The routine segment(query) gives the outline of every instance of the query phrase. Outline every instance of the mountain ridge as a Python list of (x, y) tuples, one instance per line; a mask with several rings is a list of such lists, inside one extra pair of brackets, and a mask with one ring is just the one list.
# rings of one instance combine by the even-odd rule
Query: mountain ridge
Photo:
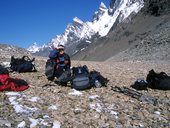
[[(90, 39), (86, 40), (86, 39), (76, 42), (75, 41), (75, 45), (70, 45), (69, 47), (70, 51), (66, 48), (66, 52), (68, 51), (70, 53), (74, 50), (71, 57), (74, 60), (82, 60), (101, 61), (114, 60), (112, 61), (133, 60), (139, 60), (139, 58), (135, 56), (139, 53), (136, 52), (141, 50), (135, 50), (135, 47), (139, 46), (141, 47), (142, 40), (146, 41), (145, 38), (148, 39), (147, 36), (152, 35), (154, 39), (155, 38), (154, 31), (158, 31), (166, 27), (169, 28), (169, 21), (170, 21), (169, 14), (170, 10), (170, 6), (168, 3), (166, 4), (166, 0), (162, 0), (165, 2), (164, 4), (161, 3), (158, 7), (160, 8), (159, 11), (154, 11), (154, 7), (150, 6), (153, 4), (154, 0), (152, 2), (152, 0), (149, 2), (145, 2), (145, 6), (136, 16), (136, 13), (132, 13), (121, 23), (119, 23), (119, 21), (122, 17), (120, 12), (119, 14), (113, 25), (106, 36), (102, 37), (98, 34), (92, 35), (94, 36)], [(144, 58), (150, 58), (151, 61), (152, 56), (152, 52), (160, 57), (155, 57), (152, 59), (158, 59), (162, 58), (163, 60), (168, 59), (169, 61), (168, 50), (170, 49), (164, 47), (169, 46), (169, 38), (168, 34), (169, 30), (168, 31), (163, 33), (168, 36), (167, 37), (165, 45), (166, 46), (162, 45), (157, 45), (157, 49), (162, 49), (162, 46), (163, 46), (164, 48), (164, 54), (163, 55), (160, 50), (160, 54), (153, 51), (148, 51), (149, 47), (145, 47), (145, 45), (142, 45), (143, 46), (145, 50), (143, 51), (143, 60), (148, 60)], [(47, 56), (50, 50), (54, 47), (52, 43), (50, 45), (44, 44), (44, 50), (38, 53), (32, 55)], [(73, 19), (76, 27), (77, 23), (81, 28), (85, 23), (75, 16)], [(108, 8), (108, 13), (113, 15), (112, 12), (116, 8)], [(15, 55), (15, 53), (8, 50), (8, 52), (3, 52), (11, 55), (7, 56), (9, 57), (12, 55)], [(101, 10), (106, 9), (106, 7), (105, 6), (101, 4)], [(147, 54), (148, 52), (150, 53), (151, 52), (150, 57), (146, 57), (144, 54), (148, 55)], [(72, 24), (69, 24), (67, 28), (72, 29)], [(30, 56), (30, 52), (26, 51), (22, 54), (27, 54), (27, 52)], [(118, 4), (118, 0), (115, 1), (113, 0), (114, 4)], [(37, 48), (37, 44), (35, 43), (34, 42), (35, 49)], [(96, 19), (98, 15), (97, 15), (92, 18)], [(112, 6), (112, 2), (111, 0), (110, 7)], [(161, 37), (160, 40), (164, 40)], [(21, 51), (19, 54), (22, 55)], [(151, 46), (155, 44), (151, 43), (152, 45)], [(130, 49), (130, 52), (127, 50)], [(134, 51), (133, 55), (132, 51)], [(5, 54), (3, 55), (5, 58)]]
[[(169, 29), (164, 31), (161, 31), (165, 29), (163, 28), (169, 28), (170, 23), (170, 15), (166, 12), (170, 12), (170, 5), (164, 1), (165, 3), (159, 7), (158, 6), (158, 10), (156, 10), (152, 7), (154, 1), (150, 1), (150, 4), (149, 2), (145, 2), (145, 6), (137, 15), (133, 14), (127, 18), (124, 22), (120, 23), (115, 23), (106, 37), (96, 40), (93, 45), (92, 43), (87, 49), (76, 55), (72, 57), (72, 59), (81, 60), (102, 61), (104, 61), (108, 59), (114, 61), (133, 60), (140, 60), (140, 61), (149, 59), (150, 60), (169, 60), (169, 38), (170, 40), (169, 33)], [(165, 34), (163, 35), (167, 35), (165, 39), (161, 38), (164, 37), (165, 36), (159, 36), (160, 38), (157, 38), (157, 42), (155, 43), (151, 43), (148, 47), (146, 42), (146, 45), (142, 45), (143, 47), (143, 51), (140, 51), (142, 49), (136, 49), (137, 45), (141, 47), (141, 43), (144, 42), (148, 41), (149, 42), (153, 42), (154, 38), (158, 35), (162, 35), (159, 31), (163, 32)], [(143, 59), (140, 59), (140, 55), (138, 58), (137, 56), (139, 51), (143, 54)], [(159, 41), (160, 43), (162, 39), (163, 40), (165, 41), (164, 45), (159, 45)], [(154, 48), (151, 47), (155, 47), (155, 50), (160, 51), (156, 53), (155, 54), (154, 50), (149, 50)], [(161, 50), (157, 50), (159, 49), (163, 49), (164, 50), (164, 54), (162, 54)], [(159, 1), (156, 2), (158, 2), (155, 6), (159, 5)], [(149, 37), (152, 37), (152, 40), (149, 40)], [(156, 55), (160, 57), (151, 57)], [(147, 54), (150, 53), (149, 55)]]
[[(54, 38), (50, 42), (46, 44), (41, 47), (39, 47), (39, 51), (37, 52), (34, 51), (35, 54), (40, 55), (42, 55), (40, 53), (49, 51), (51, 49), (55, 47), (59, 44), (61, 43), (67, 46), (65, 50), (69, 53), (68, 54), (72, 55), (77, 52), (80, 51), (86, 47), (77, 47), (84, 43), (87, 45), (90, 44), (86, 42), (92, 42), (94, 38), (96, 38), (106, 36), (110, 29), (113, 25), (117, 18), (119, 16), (120, 20), (118, 21), (120, 22), (127, 18), (132, 12), (133, 12), (137, 13), (143, 6), (143, 0), (127, 0), (125, 1), (121, 0), (117, 0), (115, 1), (114, 1), (113, 8), (111, 5), (108, 9), (102, 2), (100, 5), (98, 11), (96, 11), (91, 22), (87, 21), (88, 22), (83, 22), (80, 19), (78, 20), (82, 22), (77, 23), (75, 22), (77, 22), (75, 18), (73, 18), (73, 22), (72, 24), (68, 24), (67, 28), (66, 28), (64, 33), (60, 35), (58, 35)], [(121, 13), (121, 19), (119, 15), (120, 15)], [(46, 52), (46, 57), (48, 55)], [(28, 50), (30, 50), (31, 46)], [(113, 1), (111, 1), (112, 2), (113, 4)]]

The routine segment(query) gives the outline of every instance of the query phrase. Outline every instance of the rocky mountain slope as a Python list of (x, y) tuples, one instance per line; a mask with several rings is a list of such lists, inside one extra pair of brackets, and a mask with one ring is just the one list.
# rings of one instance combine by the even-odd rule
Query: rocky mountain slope
[(30, 52), (27, 50), (26, 49), (17, 47), (13, 45), (12, 47), (12, 45), (0, 44), (0, 57), (1, 55), (0, 59), (1, 57), (0, 62), (1, 63), (4, 61), (10, 61), (11, 56), (15, 55), (13, 56), (18, 57), (25, 55), (31, 56), (32, 55), (31, 52)]
[[(145, 60), (157, 60), (157, 61), (161, 60), (170, 61), (170, 17), (163, 16), (162, 18), (163, 20), (157, 25), (152, 29), (152, 32), (147, 32), (149, 33), (140, 43), (136, 44), (124, 51), (119, 53), (116, 55), (110, 58), (109, 60), (116, 61), (133, 60), (137, 60), (141, 61)], [(153, 25), (155, 23), (154, 21)], [(145, 21), (147, 22), (146, 19)], [(144, 24), (143, 26), (145, 26)], [(147, 34), (146, 32), (145, 34)]]
[(95, 40), (94, 43), (90, 44), (87, 49), (85, 49), (76, 55), (72, 57), (73, 59), (82, 60), (90, 60), (103, 61), (109, 59), (120, 61), (125, 59), (128, 60), (142, 60), (142, 58), (145, 60), (149, 59), (150, 60), (169, 60), (169, 41), (170, 37), (169, 33), (170, 17), (170, 6), (168, 1), (165, 0), (161, 2), (159, 1), (146, 1), (144, 7), (141, 11), (141, 12), (136, 15), (130, 14), (132, 15), (122, 23), (118, 24), (114, 24), (110, 32), (106, 37), (100, 38)]

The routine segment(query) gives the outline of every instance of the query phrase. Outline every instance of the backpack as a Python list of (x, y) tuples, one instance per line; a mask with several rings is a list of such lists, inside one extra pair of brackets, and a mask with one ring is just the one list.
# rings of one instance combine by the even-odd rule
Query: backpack
[(47, 78), (47, 79), (52, 81), (54, 78), (55, 69), (56, 65), (56, 61), (53, 59), (48, 59), (45, 66), (45, 74)]
[(135, 83), (131, 85), (131, 87), (137, 90), (147, 90), (148, 85), (147, 81), (146, 81), (142, 79), (138, 79), (134, 82)]
[(89, 72), (88, 68), (85, 64), (84, 66), (73, 67), (72, 70), (71, 77), (70, 81), (71, 79), (71, 84), (73, 88), (77, 90), (81, 90), (90, 89), (92, 87), (96, 87), (98, 88), (102, 86), (106, 86), (106, 84), (107, 84), (109, 80), (108, 79), (103, 77), (100, 73), (101, 72), (98, 72), (94, 70)]
[(170, 90), (170, 76), (168, 76), (165, 72), (155, 73), (156, 72), (152, 69), (153, 70), (150, 70), (148, 75), (147, 76), (146, 80), (148, 83), (148, 87), (154, 89), (169, 90)]
[(78, 90), (82, 90), (87, 89), (92, 87), (90, 83), (89, 73), (88, 69), (86, 65), (82, 66), (74, 67), (72, 69), (72, 78), (73, 78), (71, 82), (71, 86), (75, 89)]
[[(60, 85), (67, 85), (68, 81), (69, 82), (71, 83), (71, 87), (77, 90), (81, 90), (90, 89), (92, 87), (97, 87), (106, 86), (109, 80), (108, 79), (103, 77), (99, 72), (95, 71), (91, 71), (90, 73), (86, 65), (83, 66), (73, 67), (70, 71), (70, 69), (63, 72), (60, 77), (57, 78), (54, 82)], [(53, 59), (48, 59), (46, 63), (45, 70), (45, 74), (47, 77), (47, 79), (52, 81), (54, 80), (55, 70), (56, 61)]]
[(57, 56), (59, 51), (57, 49), (53, 49), (55, 50), (50, 51), (49, 58), (51, 59), (55, 59)]
[(9, 73), (7, 69), (1, 66), (0, 67), (0, 91), (22, 91), (28, 88), (29, 88), (29, 86), (27, 82), (25, 80), (16, 78), (11, 78), (9, 75)]
[(106, 86), (109, 80), (101, 75), (100, 72), (94, 70), (90, 72), (90, 77), (89, 75), (90, 79), (90, 82), (92, 86), (97, 87)]
[(0, 74), (9, 74), (9, 73), (8, 69), (0, 65)]
[(11, 59), (10, 65), (10, 69), (12, 69), (12, 70), (20, 73), (25, 72), (29, 72), (36, 71), (35, 66), (32, 62), (36, 59), (34, 58), (31, 60), (28, 56), (24, 56), (21, 58), (14, 58), (14, 56), (12, 56)]

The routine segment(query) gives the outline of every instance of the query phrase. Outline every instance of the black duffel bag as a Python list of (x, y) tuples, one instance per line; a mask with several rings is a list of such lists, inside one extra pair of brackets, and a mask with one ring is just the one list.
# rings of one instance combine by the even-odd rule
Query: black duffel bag
[(34, 64), (33, 65), (33, 61), (36, 59), (34, 58), (31, 60), (28, 56), (24, 56), (21, 58), (14, 58), (14, 56), (11, 57), (10, 68), (13, 72), (14, 71), (21, 73), (26, 72), (30, 72), (37, 71)]
[(164, 72), (156, 73), (153, 69), (151, 70), (150, 70), (148, 75), (147, 76), (146, 80), (148, 83), (148, 87), (154, 89), (169, 90), (170, 90), (170, 76), (169, 76)]

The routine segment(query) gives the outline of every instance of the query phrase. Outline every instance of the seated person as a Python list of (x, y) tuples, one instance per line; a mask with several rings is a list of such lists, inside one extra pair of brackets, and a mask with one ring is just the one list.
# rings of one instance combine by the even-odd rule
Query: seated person
[[(67, 74), (65, 73), (70, 71), (70, 69), (71, 63), (69, 55), (65, 53), (64, 49), (66, 48), (62, 45), (60, 45), (52, 51), (50, 53), (49, 58), (50, 58), (49, 60), (53, 62), (54, 66), (53, 73), (52, 77), (48, 77), (47, 75), (48, 80), (53, 80), (55, 76), (56, 77), (57, 77), (59, 81), (60, 81), (64, 76), (65, 78), (64, 73)], [(47, 63), (46, 64), (47, 66)]]

